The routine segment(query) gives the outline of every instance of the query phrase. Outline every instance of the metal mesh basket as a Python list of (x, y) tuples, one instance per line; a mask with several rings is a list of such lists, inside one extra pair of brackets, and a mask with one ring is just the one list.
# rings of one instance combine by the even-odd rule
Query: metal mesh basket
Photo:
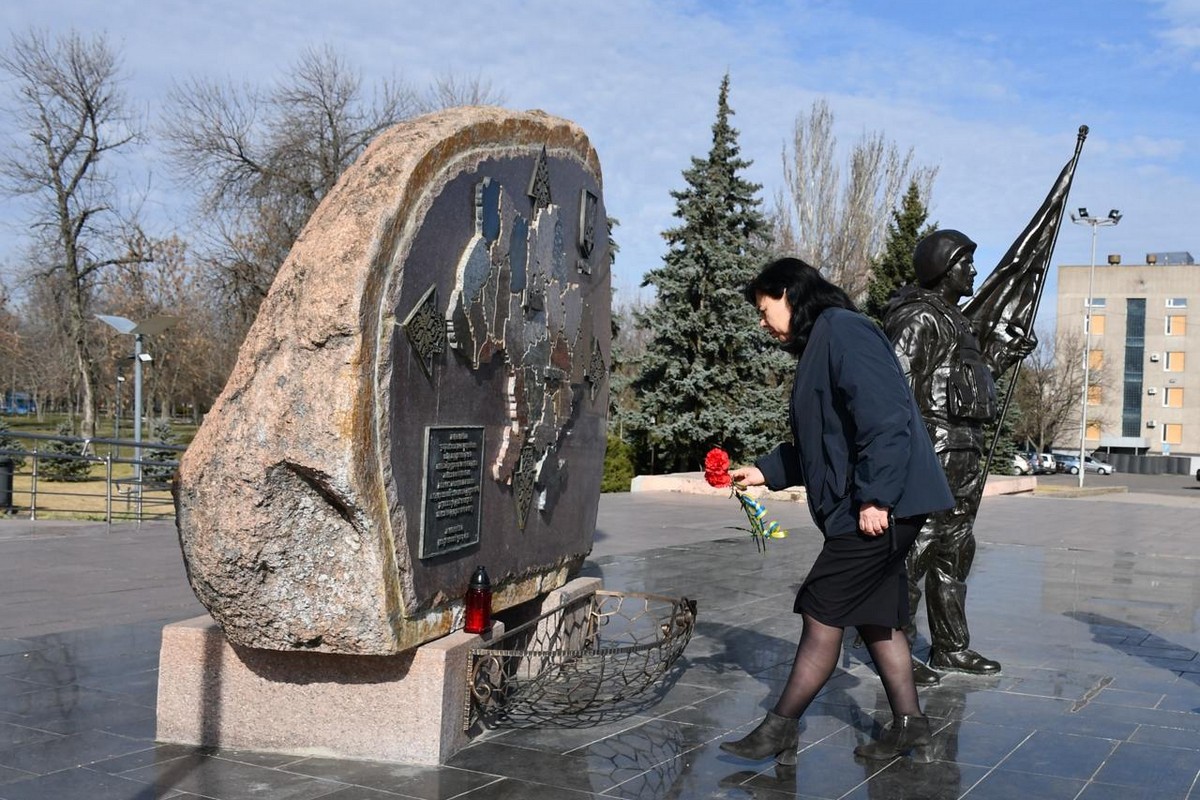
[(697, 604), (686, 598), (674, 599), (656, 595), (601, 590), (575, 599), (499, 636), (486, 647), (473, 649), (468, 660), (468, 693), (464, 717), (464, 730), (481, 721), (492, 727), (544, 724), (583, 726), (622, 716), (654, 702), (669, 684), (668, 675), (692, 636)]

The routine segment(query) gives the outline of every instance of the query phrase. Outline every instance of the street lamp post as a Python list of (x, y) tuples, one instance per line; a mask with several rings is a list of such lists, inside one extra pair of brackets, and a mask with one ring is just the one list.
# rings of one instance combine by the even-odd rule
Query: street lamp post
[(1100, 226), (1114, 226), (1120, 222), (1122, 215), (1117, 209), (1111, 209), (1106, 217), (1091, 217), (1085, 207), (1079, 207), (1077, 216), (1074, 212), (1070, 215), (1073, 223), (1091, 225), (1091, 257), (1087, 295), (1085, 304), (1084, 321), (1085, 345), (1083, 359), (1083, 383), (1081, 403), (1081, 422), (1078, 470), (1078, 486), (1083, 488), (1086, 469), (1085, 445), (1087, 426), (1087, 411), (1089, 396), (1089, 384), (1091, 329), (1091, 313), (1096, 254), (1097, 231)]
[[(114, 419), (114, 439), (119, 440), (121, 427), (121, 388), (126, 379), (122, 373), (122, 367), (118, 362), (116, 380), (116, 395)], [(119, 459), (119, 445), (113, 445)]]
[(123, 317), (97, 314), (96, 317), (119, 332), (134, 335), (134, 350), (132, 358), (134, 366), (134, 416), (133, 420), (134, 444), (135, 477), (139, 498), (141, 494), (142, 466), (141, 462), (142, 418), (142, 381), (143, 364), (152, 360), (151, 355), (143, 351), (143, 336), (161, 333), (179, 321), (178, 317), (166, 315), (157, 315), (141, 323), (136, 323)]

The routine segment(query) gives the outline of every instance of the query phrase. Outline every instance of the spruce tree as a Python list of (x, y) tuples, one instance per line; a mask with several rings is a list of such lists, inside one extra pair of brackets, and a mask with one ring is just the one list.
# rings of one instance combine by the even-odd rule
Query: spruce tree
[(892, 220), (888, 225), (884, 250), (877, 263), (873, 265), (863, 310), (878, 323), (882, 324), (884, 314), (890, 297), (899, 287), (917, 281), (913, 264), (913, 253), (918, 240), (935, 229), (936, 225), (925, 225), (928, 211), (921, 199), (916, 181), (912, 181), (898, 209), (892, 212)]
[[(79, 445), (60, 439), (53, 439), (46, 447), (40, 463), (39, 474), (48, 480), (65, 482), (88, 480), (91, 465), (89, 461), (79, 457), (81, 455)], [(62, 422), (57, 429), (57, 436), (68, 437), (72, 434), (69, 422)]]
[[(19, 440), (13, 435), (10, 427), (7, 421), (0, 417), (0, 450), (7, 451), (23, 451), (24, 449)], [(24, 465), (24, 457), (16, 454), (11, 454), (0, 453), (0, 460), (9, 459), (13, 461), (14, 469), (21, 469)]]
[[(171, 480), (176, 469), (180, 453), (176, 450), (164, 448), (158, 448), (149, 450), (146, 460), (153, 463), (146, 464), (143, 469), (143, 478), (148, 481), (167, 481)], [(153, 435), (158, 443), (170, 445), (175, 444), (177, 439), (169, 419), (163, 419), (156, 422), (153, 427)]]
[[(1020, 423), (1022, 411), (1014, 392), (1003, 419), (997, 417), (984, 426), (985, 446), (991, 447), (993, 440), (995, 444), (989, 469), (990, 474), (1013, 475), (1013, 458), (1019, 451), (1015, 430)], [(996, 380), (997, 408), (1003, 407), (1004, 399), (1008, 396), (1010, 384), (1017, 374), (1014, 369), (1010, 369)], [(996, 430), (999, 425), (1000, 435), (996, 439)]]
[(691, 167), (683, 172), (687, 188), (672, 192), (680, 224), (662, 234), (669, 245), (661, 266), (648, 272), (642, 285), (656, 287), (656, 302), (636, 317), (636, 326), (648, 332), (647, 352), (639, 359), (632, 384), (638, 405), (631, 418), (644, 446), (651, 448), (653, 469), (658, 472), (699, 471), (705, 454), (712, 446), (723, 446), (737, 463), (756, 456), (778, 442), (786, 426), (786, 386), (794, 364), (757, 328), (757, 313), (740, 291), (757, 273), (766, 259), (767, 223), (756, 195), (761, 188), (740, 175), (751, 163), (741, 157), (736, 130), (730, 125), (729, 76), (725, 76), (720, 86), (716, 120), (712, 127), (712, 146), (707, 158), (692, 158)]

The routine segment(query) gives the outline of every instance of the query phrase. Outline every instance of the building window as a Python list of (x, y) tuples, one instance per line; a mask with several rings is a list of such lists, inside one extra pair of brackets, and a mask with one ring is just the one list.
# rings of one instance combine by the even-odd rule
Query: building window
[(1166, 316), (1165, 334), (1169, 336), (1181, 336), (1186, 334), (1186, 315), (1179, 315), (1171, 314)]
[(1141, 436), (1144, 370), (1145, 348), (1145, 298), (1126, 298), (1125, 348), (1123, 361), (1122, 390), (1121, 435), (1125, 437)]
[(1187, 297), (1177, 297), (1175, 298), (1167, 298), (1165, 304), (1167, 308), (1188, 308)]
[(1172, 408), (1183, 408), (1183, 388), (1179, 387), (1167, 387), (1164, 394), (1164, 406)]
[(1094, 349), (1089, 351), (1089, 370), (1095, 371), (1103, 368), (1103, 350)]
[(1176, 423), (1166, 423), (1163, 427), (1163, 444), (1176, 445), (1182, 444), (1182, 424)]
[(1185, 353), (1180, 351), (1174, 352), (1167, 352), (1164, 366), (1164, 370), (1168, 372), (1182, 372), (1185, 367)]
[(1102, 404), (1102, 388), (1096, 385), (1088, 386), (1088, 405), (1093, 406)]
[(1095, 335), (1102, 335), (1105, 331), (1105, 315), (1101, 314), (1091, 314), (1088, 320), (1088, 333)]
[(1092, 297), (1089, 305), (1088, 299), (1084, 298), (1083, 302), (1085, 307), (1098, 308), (1106, 308), (1106, 298), (1102, 297)]
[(1101, 425), (1097, 422), (1089, 422), (1086, 429), (1086, 439), (1091, 440), (1099, 440), (1101, 433)]

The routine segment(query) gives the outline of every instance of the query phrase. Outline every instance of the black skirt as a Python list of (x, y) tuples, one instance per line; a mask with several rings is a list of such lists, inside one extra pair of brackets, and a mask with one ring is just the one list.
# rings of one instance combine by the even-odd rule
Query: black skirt
[(895, 520), (894, 527), (883, 535), (872, 537), (856, 532), (827, 538), (806, 579), (798, 591), (793, 611), (807, 614), (824, 624), (837, 627), (864, 625), (879, 625), (894, 629), (906, 626), (910, 619), (907, 582), (906, 558), (925, 520), (923, 516)]

